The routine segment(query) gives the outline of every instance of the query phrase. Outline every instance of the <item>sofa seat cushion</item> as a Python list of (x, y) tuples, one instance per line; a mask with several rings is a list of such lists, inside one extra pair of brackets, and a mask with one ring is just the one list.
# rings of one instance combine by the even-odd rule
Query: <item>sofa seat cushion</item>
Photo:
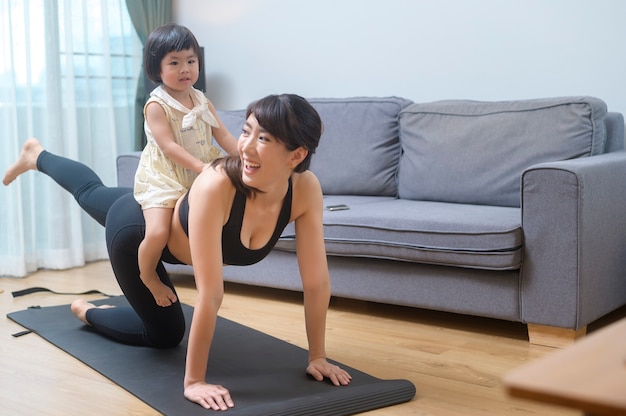
[[(325, 205), (344, 204), (349, 206), (349, 210), (335, 211), (324, 210), (324, 231), (327, 254), (333, 256), (380, 258), (411, 262), (493, 270), (515, 270), (521, 267), (523, 240), (520, 209), (516, 208), (405, 200), (382, 197), (335, 196), (325, 198)], [(295, 234), (293, 224), (289, 224), (275, 248), (281, 250), (295, 251)]]
[(591, 97), (558, 97), (554, 98), (493, 102), (454, 100), (411, 105), (402, 110), (400, 117), (400, 137), (403, 153), (400, 160), (398, 193), (400, 198), (419, 200), (520, 207), (520, 176), (525, 169), (539, 163), (566, 160), (604, 153), (606, 137), (605, 118), (607, 111), (606, 105), (602, 100)]

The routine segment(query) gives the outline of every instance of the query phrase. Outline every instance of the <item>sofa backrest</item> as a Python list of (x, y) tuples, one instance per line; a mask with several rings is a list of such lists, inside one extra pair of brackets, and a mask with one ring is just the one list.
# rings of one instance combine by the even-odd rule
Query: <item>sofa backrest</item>
[[(320, 181), (324, 195), (360, 195), (397, 196), (397, 170), (401, 150), (399, 136), (399, 114), (401, 110), (412, 103), (412, 101), (397, 97), (357, 97), (355, 98), (317, 98), (307, 99), (319, 113), (323, 123), (323, 133), (318, 147), (312, 158), (310, 170), (314, 172)], [(232, 134), (238, 137), (245, 120), (245, 110), (227, 111), (218, 110), (219, 117)]]
[(321, 116), (324, 126), (322, 137), (316, 153), (312, 158), (311, 169), (319, 179), (325, 195), (360, 195), (397, 196), (397, 170), (401, 150), (399, 138), (399, 114), (401, 110), (412, 103), (412, 101), (397, 97), (359, 97), (357, 98), (342, 98), (312, 99), (308, 100)]
[(240, 135), (242, 131), (245, 118), (246, 110), (217, 110), (217, 114), (223, 123), (229, 131), (235, 138), (239, 139)]
[(623, 114), (616, 112), (608, 112), (606, 116), (605, 121), (607, 136), (605, 146), (605, 153), (608, 153), (616, 151), (624, 150), (626, 137), (625, 136), (625, 127)]
[(493, 102), (454, 100), (411, 105), (400, 112), (400, 139), (402, 150), (398, 175), (398, 193), (400, 198), (460, 203), (520, 207), (520, 180), (522, 172), (531, 165), (543, 162), (564, 160), (599, 154), (605, 151), (606, 132), (605, 119), (607, 109), (604, 101), (591, 97), (561, 97), (555, 98)]

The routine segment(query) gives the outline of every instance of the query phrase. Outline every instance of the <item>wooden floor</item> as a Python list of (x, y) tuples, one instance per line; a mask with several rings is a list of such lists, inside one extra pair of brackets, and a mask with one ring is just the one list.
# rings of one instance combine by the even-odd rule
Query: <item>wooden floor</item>
[[(574, 410), (543, 405), (508, 397), (499, 381), (505, 373), (529, 360), (554, 352), (551, 348), (529, 345), (525, 327), (519, 324), (502, 321), (333, 298), (328, 318), (327, 348), (329, 357), (377, 377), (387, 379), (406, 378), (415, 384), (418, 393), (411, 402), (366, 413), (370, 416), (445, 415), (581, 415)], [(108, 262), (102, 260), (80, 268), (64, 271), (41, 271), (22, 279), (0, 277), (0, 311), (4, 316), (0, 326), (0, 413), (4, 415), (157, 415), (156, 411), (82, 363), (33, 334), (15, 338), (10, 335), (24, 329), (6, 318), (6, 313), (23, 309), (33, 305), (47, 306), (69, 304), (76, 296), (39, 293), (13, 298), (10, 292), (31, 287), (42, 286), (58, 291), (78, 292), (95, 289), (112, 294), (122, 294), (116, 284)], [(228, 284), (220, 315), (275, 336), (302, 347), (306, 347), (300, 293)], [(195, 303), (195, 288), (191, 276), (173, 276), (181, 300), (191, 305)], [(589, 326), (590, 332), (626, 315), (626, 307)], [(89, 295), (87, 299), (98, 299), (98, 295)]]

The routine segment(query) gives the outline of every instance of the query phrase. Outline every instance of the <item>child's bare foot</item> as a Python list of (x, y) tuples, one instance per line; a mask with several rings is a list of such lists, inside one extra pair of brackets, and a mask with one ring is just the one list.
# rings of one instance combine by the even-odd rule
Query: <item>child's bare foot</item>
[(116, 307), (112, 305), (103, 305), (97, 306), (82, 299), (78, 299), (71, 303), (71, 310), (74, 315), (80, 320), (87, 325), (90, 325), (86, 318), (86, 314), (87, 310), (94, 308), (105, 309)]
[(39, 155), (44, 149), (38, 140), (34, 138), (29, 138), (24, 144), (20, 155), (15, 163), (6, 170), (5, 175), (2, 181), (4, 185), (8, 185), (13, 181), (21, 174), (29, 170), (36, 170), (36, 162)]

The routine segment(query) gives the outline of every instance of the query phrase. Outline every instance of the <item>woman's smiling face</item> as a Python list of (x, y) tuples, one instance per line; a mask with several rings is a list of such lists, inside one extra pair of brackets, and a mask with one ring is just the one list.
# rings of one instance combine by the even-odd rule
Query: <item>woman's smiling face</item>
[(242, 177), (243, 181), (246, 185), (263, 191), (268, 185), (273, 183), (282, 176), (286, 178), (291, 174), (293, 167), (291, 167), (293, 151), (288, 151), (284, 143), (279, 140), (264, 129), (258, 122), (254, 114), (251, 114), (244, 124), (238, 143), (239, 154), (242, 161)]

